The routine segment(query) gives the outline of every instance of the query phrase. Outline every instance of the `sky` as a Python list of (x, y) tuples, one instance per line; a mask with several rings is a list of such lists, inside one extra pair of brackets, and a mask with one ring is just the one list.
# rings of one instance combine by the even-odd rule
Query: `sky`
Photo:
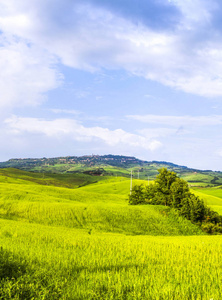
[(222, 2), (218, 0), (51, 0), (0, 0), (0, 161), (5, 161), (11, 158), (24, 158), (115, 154), (131, 156), (150, 161), (166, 161), (194, 168), (222, 171)]

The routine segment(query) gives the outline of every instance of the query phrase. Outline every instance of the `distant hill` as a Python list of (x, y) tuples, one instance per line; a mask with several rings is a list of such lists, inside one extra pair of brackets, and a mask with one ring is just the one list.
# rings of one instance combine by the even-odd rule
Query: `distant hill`
[(28, 158), (20, 159), (22, 158), (11, 159), (5, 162), (0, 162), (0, 168), (15, 167), (21, 169), (32, 169), (41, 166), (41, 167), (50, 166), (65, 165), (69, 165), (69, 168), (80, 164), (85, 167), (90, 167), (97, 166), (95, 167), (106, 165), (117, 167), (126, 168), (137, 166), (165, 165), (172, 168), (189, 169), (184, 166), (180, 166), (175, 164), (163, 161), (146, 161), (138, 159), (134, 157), (117, 155), (113, 155), (112, 154), (101, 156), (97, 155), (79, 156), (81, 157), (73, 156), (62, 157), (48, 158), (44, 157), (42, 158)]
[(87, 156), (79, 156), (81, 157), (73, 156), (62, 157), (48, 158), (29, 158), (21, 159), (19, 158), (15, 159), (11, 159), (5, 162), (1, 162), (0, 165), (1, 168), (6, 167), (14, 167), (26, 169), (30, 169), (35, 168), (41, 166), (50, 166), (65, 165), (69, 165), (68, 169), (72, 167), (80, 164), (85, 167), (90, 167), (104, 165), (108, 165), (118, 167), (126, 168), (131, 167), (137, 165), (141, 166), (148, 163), (147, 161), (143, 161), (134, 157), (123, 156), (119, 155), (106, 155), (102, 156), (96, 155), (89, 155)]
[(91, 155), (76, 157), (78, 156), (73, 156), (49, 158), (44, 157), (40, 158), (11, 159), (5, 162), (0, 162), (0, 168), (16, 168), (21, 170), (44, 173), (59, 174), (74, 174), (78, 173), (94, 176), (120, 176), (129, 177), (132, 169), (134, 178), (147, 179), (154, 179), (158, 172), (158, 169), (164, 167), (177, 173), (181, 177), (188, 181), (193, 186), (209, 186), (222, 185), (222, 172), (214, 172), (210, 170), (199, 170), (178, 165), (173, 163), (162, 161), (146, 161), (138, 159), (134, 157), (118, 155), (112, 155), (110, 154), (101, 156), (97, 155)]

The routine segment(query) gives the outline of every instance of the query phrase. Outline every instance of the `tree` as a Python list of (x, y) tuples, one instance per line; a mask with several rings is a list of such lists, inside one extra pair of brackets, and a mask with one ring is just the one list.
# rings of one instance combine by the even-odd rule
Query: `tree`
[(178, 178), (176, 178), (176, 179), (171, 185), (170, 189), (172, 197), (172, 206), (177, 209), (181, 209), (181, 208), (183, 205), (183, 199), (186, 199), (190, 197), (190, 193), (188, 185), (186, 181), (182, 179)]
[(157, 189), (155, 184), (149, 184), (149, 185), (144, 187), (144, 202), (148, 204), (156, 204), (156, 199)]
[(222, 233), (222, 217), (218, 213), (213, 211), (208, 207), (204, 203), (201, 199), (190, 192), (187, 182), (176, 175), (176, 173), (169, 171), (165, 168), (158, 170), (159, 173), (154, 184), (151, 184), (145, 187), (144, 185), (135, 185), (129, 198), (129, 204), (143, 204), (166, 205), (174, 208), (178, 210), (179, 214), (183, 216), (192, 222), (201, 226), (202, 230), (211, 233)]
[(169, 171), (165, 168), (163, 168), (157, 171), (160, 173), (157, 175), (156, 182), (157, 188), (157, 192), (159, 192), (159, 197), (161, 197), (164, 205), (168, 205), (172, 203), (172, 199), (171, 186), (176, 180), (177, 176), (175, 172)]
[(205, 218), (206, 214), (206, 208), (204, 204), (203, 200), (201, 200), (193, 194), (191, 194), (190, 197), (190, 220), (194, 223), (202, 223)]
[(181, 206), (179, 210), (181, 215), (185, 217), (186, 219), (190, 220), (191, 218), (191, 210), (190, 199), (188, 198), (185, 198), (181, 199)]
[(144, 203), (144, 187), (141, 183), (141, 185), (136, 185), (132, 188), (132, 192), (131, 193), (129, 196), (129, 204), (134, 204), (132, 205), (140, 204)]

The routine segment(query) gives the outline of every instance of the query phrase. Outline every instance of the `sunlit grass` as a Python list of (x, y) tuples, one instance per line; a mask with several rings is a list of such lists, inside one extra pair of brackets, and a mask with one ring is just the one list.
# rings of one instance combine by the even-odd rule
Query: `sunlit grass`
[(195, 195), (201, 197), (199, 198), (203, 199), (206, 204), (210, 206), (213, 205), (222, 206), (222, 199), (220, 197), (214, 196), (214, 195), (213, 191), (212, 194), (208, 193), (210, 194), (205, 193), (205, 189), (200, 189), (202, 190), (197, 189), (199, 190), (192, 190), (192, 191)]
[[(94, 192), (104, 194), (111, 194), (124, 195), (127, 197), (130, 192), (130, 179), (122, 178), (124, 177), (119, 177), (114, 180), (112, 179), (108, 179), (104, 181), (96, 183), (96, 184), (86, 186), (80, 190), (88, 191), (89, 193)], [(143, 184), (146, 185), (148, 184), (148, 181), (135, 179), (133, 181), (133, 185)]]
[[(0, 299), (45, 299), (49, 300), (62, 299), (84, 300), (105, 299), (128, 299), (137, 300), (146, 299), (179, 300), (196, 299), (206, 300), (222, 298), (221, 278), (222, 274), (222, 264), (221, 260), (222, 242), (221, 236), (207, 236), (196, 226), (181, 217), (174, 211), (167, 207), (147, 205), (133, 206), (128, 205), (128, 197), (130, 185), (130, 179), (117, 177), (109, 178), (103, 178), (103, 181), (76, 189), (43, 185), (29, 180), (4, 175), (0, 176)], [(221, 199), (215, 196), (202, 193), (208, 202), (218, 211), (222, 210)], [(135, 183), (149, 183), (133, 179)]]
[[(11, 254), (11, 262), (23, 269), (25, 263), (25, 270), (19, 272), (17, 281), (9, 278), (1, 282), (0, 286), (4, 287), (7, 294), (7, 287), (16, 295), (22, 294), (27, 284), (33, 284), (32, 295), (35, 299), (43, 299), (43, 295), (49, 299), (84, 299), (211, 299), (221, 299), (222, 291), (220, 281), (222, 274), (222, 264), (221, 259), (222, 241), (219, 236), (211, 237), (207, 236), (183, 237), (161, 237), (139, 236), (127, 236), (119, 234), (95, 233), (90, 233), (85, 230), (72, 229), (61, 227), (51, 227), (14, 221), (0, 220), (0, 240), (4, 250)], [(14, 284), (18, 284), (15, 290)]]
[(201, 193), (212, 196), (216, 197), (221, 198), (221, 202), (222, 200), (222, 188), (220, 187), (215, 187), (211, 188), (205, 188), (200, 190), (201, 192)]

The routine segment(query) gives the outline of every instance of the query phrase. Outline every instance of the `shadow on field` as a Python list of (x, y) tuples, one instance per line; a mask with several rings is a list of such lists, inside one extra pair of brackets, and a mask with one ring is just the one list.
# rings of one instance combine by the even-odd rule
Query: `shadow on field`
[(25, 263), (20, 263), (17, 259), (17, 258), (13, 256), (13, 254), (1, 248), (0, 251), (0, 279), (16, 279), (26, 273), (26, 268)]
[(47, 272), (37, 267), (30, 269), (30, 267), (24, 259), (15, 255), (12, 253), (0, 248), (0, 300), (9, 300), (13, 299), (26, 300), (37, 300), (44, 299), (51, 300), (60, 299), (61, 297), (62, 286), (55, 282), (51, 282), (51, 276), (48, 276)]

